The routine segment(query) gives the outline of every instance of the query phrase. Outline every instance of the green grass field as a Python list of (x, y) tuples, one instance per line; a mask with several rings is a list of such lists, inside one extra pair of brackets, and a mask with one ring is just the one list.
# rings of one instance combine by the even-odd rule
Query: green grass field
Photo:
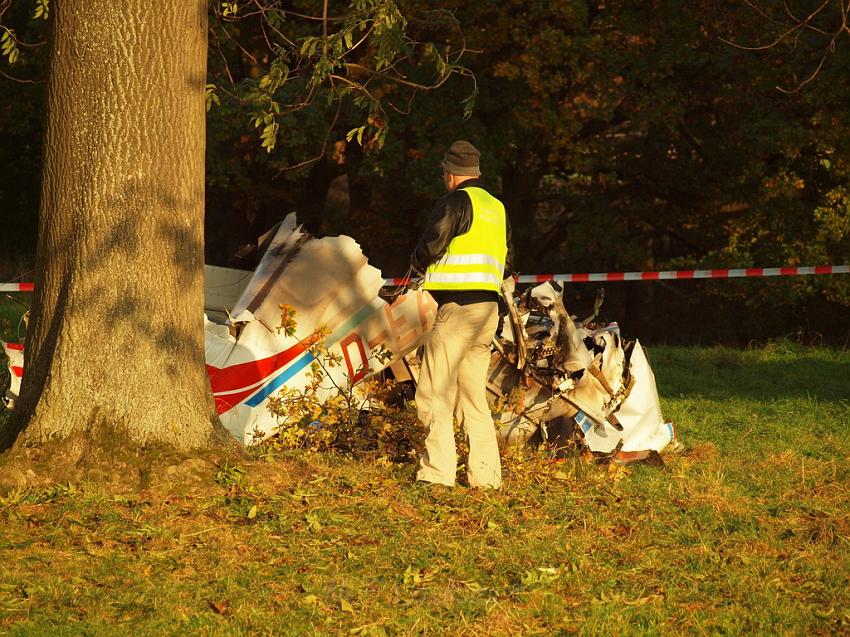
[(384, 465), (372, 459), (288, 452), (229, 467), (198, 459), (162, 468), (145, 490), (116, 495), (88, 482), (3, 492), (0, 511), (0, 635), (373, 635), (746, 634), (769, 635), (850, 634), (850, 352), (799, 348), (785, 341), (749, 351), (649, 347), (666, 417), (675, 422), (685, 453), (666, 457), (667, 466), (604, 467), (571, 460), (557, 465), (518, 451), (506, 454), (504, 487), (500, 492), (422, 487), (412, 482), (412, 465)]

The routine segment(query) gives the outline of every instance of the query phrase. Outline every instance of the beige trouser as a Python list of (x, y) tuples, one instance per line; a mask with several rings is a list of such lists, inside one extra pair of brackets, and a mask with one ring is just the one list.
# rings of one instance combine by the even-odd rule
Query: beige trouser
[(495, 301), (464, 305), (448, 302), (439, 308), (433, 329), (426, 342), (416, 394), (418, 416), (428, 431), (416, 479), (451, 486), (455, 484), (457, 461), (453, 423), (453, 415), (463, 427), (469, 442), (467, 473), (470, 486), (499, 488), (501, 481), (500, 457), (494, 424), (486, 396), (486, 386), (492, 341), (498, 322), (498, 310)]

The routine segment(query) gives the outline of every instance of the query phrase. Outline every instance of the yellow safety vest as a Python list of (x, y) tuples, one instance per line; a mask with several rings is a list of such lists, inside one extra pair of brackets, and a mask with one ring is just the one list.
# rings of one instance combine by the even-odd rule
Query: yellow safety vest
[(452, 291), (475, 290), (500, 291), (507, 251), (505, 209), (503, 204), (484, 189), (476, 187), (462, 188), (469, 195), (472, 205), (472, 222), (468, 232), (453, 238), (442, 258), (427, 268), (423, 287), (427, 290), (447, 290)]

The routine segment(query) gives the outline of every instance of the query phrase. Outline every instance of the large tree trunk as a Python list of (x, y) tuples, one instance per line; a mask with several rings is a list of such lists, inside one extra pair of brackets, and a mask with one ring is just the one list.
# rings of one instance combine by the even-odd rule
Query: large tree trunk
[(30, 445), (54, 438), (93, 434), (95, 430), (117, 431), (140, 443), (163, 443), (184, 450), (208, 445), (217, 423), (205, 373), (203, 315), (203, 230), (207, 8), (204, 0), (58, 0), (50, 5), (54, 17), (34, 305), (26, 342), (26, 368), (13, 433), (23, 430), (17, 444)]

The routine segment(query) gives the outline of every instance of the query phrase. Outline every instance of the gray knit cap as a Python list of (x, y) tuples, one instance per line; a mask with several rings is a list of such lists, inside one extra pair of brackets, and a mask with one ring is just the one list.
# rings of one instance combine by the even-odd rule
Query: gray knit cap
[(474, 176), (476, 177), (481, 175), (479, 164), (480, 152), (468, 141), (461, 140), (453, 142), (445, 155), (442, 164), (443, 169), (447, 172), (460, 176)]

